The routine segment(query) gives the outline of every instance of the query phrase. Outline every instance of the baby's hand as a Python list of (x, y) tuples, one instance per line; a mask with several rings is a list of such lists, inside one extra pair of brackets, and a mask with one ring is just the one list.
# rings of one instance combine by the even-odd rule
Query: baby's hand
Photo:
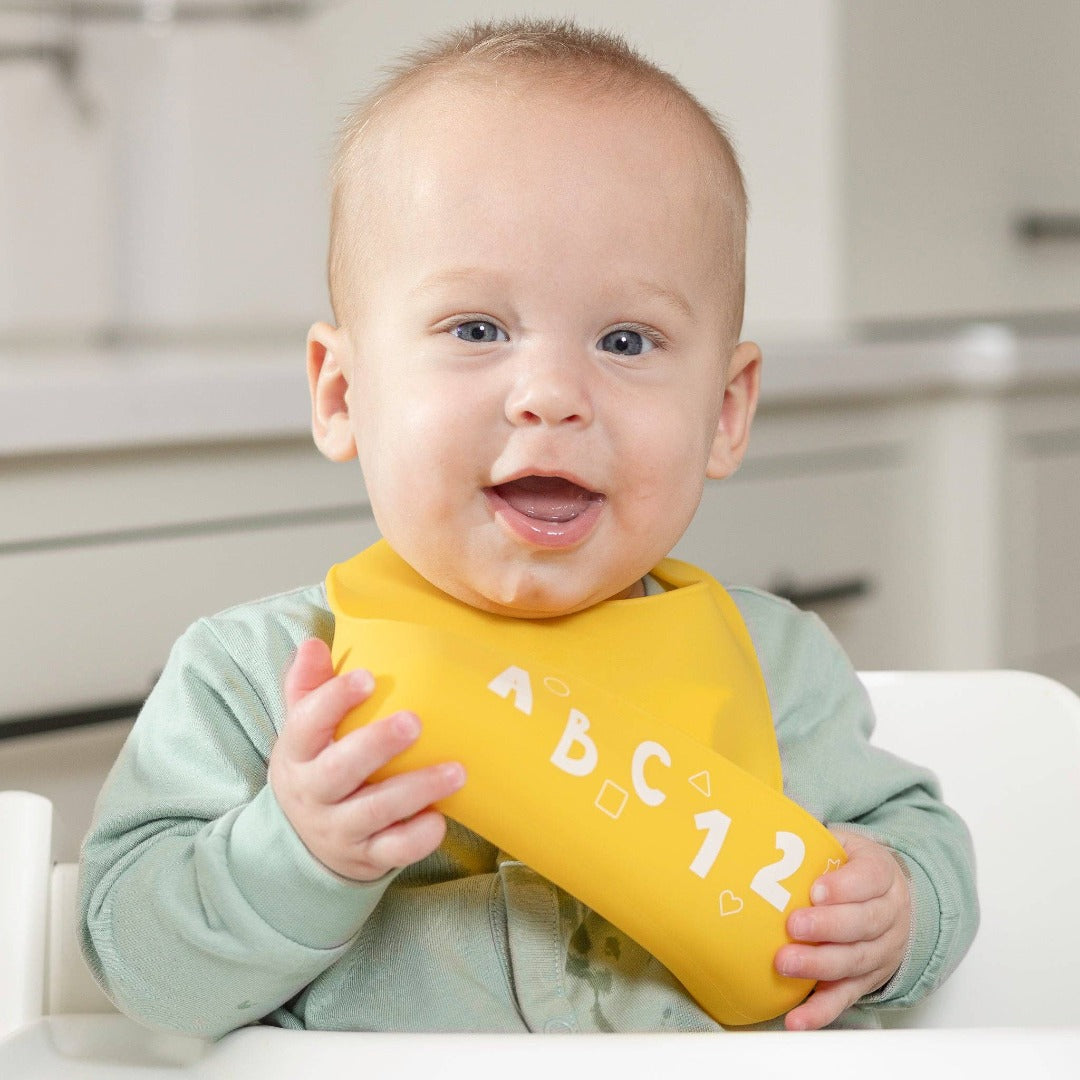
[(824, 1027), (864, 995), (882, 987), (894, 974), (905, 956), (909, 936), (911, 901), (907, 880), (896, 857), (888, 849), (861, 834), (835, 830), (849, 857), (846, 865), (817, 879), (812, 890), (813, 907), (794, 910), (787, 921), (788, 934), (797, 942), (817, 943), (784, 945), (777, 953), (774, 964), (781, 975), (818, 980), (818, 985), (808, 999), (785, 1016), (787, 1030), (808, 1030)]
[(375, 684), (370, 672), (359, 670), (335, 677), (329, 649), (320, 639), (303, 641), (285, 678), (286, 722), (270, 756), (268, 781), (283, 811), (310, 852), (329, 869), (350, 880), (371, 881), (396, 868), (418, 861), (437, 849), (445, 835), (445, 818), (430, 805), (460, 789), (465, 779), (463, 767), (455, 762), (403, 773), (376, 783), (367, 783), (369, 776), (411, 745), (420, 733), (420, 721), (411, 713), (399, 712), (354, 730), (336, 742), (332, 735), (346, 713), (369, 697)]

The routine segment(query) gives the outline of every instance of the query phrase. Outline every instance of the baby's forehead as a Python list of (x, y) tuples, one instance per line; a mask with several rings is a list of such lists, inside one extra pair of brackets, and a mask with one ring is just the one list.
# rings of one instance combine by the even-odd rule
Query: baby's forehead
[[(682, 129), (690, 139), (701, 139), (711, 151), (718, 134), (704, 110), (684, 94), (675, 91), (657, 77), (536, 62), (517, 66), (475, 64), (423, 74), (382, 103), (384, 110), (369, 133), (374, 138), (383, 132), (402, 131), (427, 118), (452, 114), (471, 118), (480, 124), (495, 113), (503, 117), (516, 111), (522, 115), (553, 110), (587, 117), (598, 112), (605, 117), (632, 118), (647, 128), (655, 124)], [(551, 137), (550, 129), (536, 132)]]
[(537, 65), (506, 67), (478, 64), (442, 72), (430, 72), (404, 85), (378, 103), (338, 178), (362, 198), (358, 211), (380, 205), (381, 200), (373, 197), (383, 181), (393, 183), (403, 161), (425, 145), (425, 136), (450, 126), (461, 133), (460, 156), (481, 155), (504, 133), (526, 134), (531, 146), (556, 148), (572, 141), (581, 128), (631, 130), (635, 141), (624, 144), (625, 167), (632, 169), (637, 140), (661, 140), (674, 147), (673, 156), (685, 172), (700, 179), (704, 187), (726, 202), (743, 203), (741, 177), (728, 144), (701, 107), (657, 79), (601, 72), (590, 79), (574, 78), (576, 70)]
[[(332, 283), (362, 269), (377, 252), (380, 230), (409, 211), (403, 192), (419, 190), (408, 164), (422, 158), (435, 166), (428, 180), (437, 185), (439, 171), (454, 167), (440, 138), (443, 157), (427, 155), (425, 139), (449, 127), (457, 134), (452, 154), (483, 156), (502, 132), (510, 132), (509, 150), (521, 134), (529, 140), (528, 152), (574, 141), (583, 129), (604, 136), (608, 125), (625, 137), (612, 168), (632, 169), (640, 140), (660, 140), (671, 149), (669, 160), (681, 171), (680, 186), (688, 183), (696, 194), (686, 202), (686, 213), (706, 214), (696, 235), (717, 255), (725, 278), (741, 279), (741, 256), (745, 226), (745, 201), (739, 169), (729, 144), (706, 112), (693, 98), (656, 77), (589, 69), (585, 79), (580, 65), (486, 63), (454, 66), (422, 73), (397, 85), (370, 109), (346, 157), (338, 163), (337, 204), (332, 236)], [(718, 222), (722, 238), (705, 226), (706, 218)], [(596, 187), (602, 189), (607, 172), (595, 172)]]

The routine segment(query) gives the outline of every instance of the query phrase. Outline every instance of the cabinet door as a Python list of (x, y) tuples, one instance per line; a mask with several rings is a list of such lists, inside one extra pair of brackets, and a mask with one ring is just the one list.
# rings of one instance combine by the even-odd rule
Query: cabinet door
[(1080, 525), (1080, 392), (1018, 403), (1012, 410), (1011, 459), (1007, 477), (1005, 510), (1010, 550), (1006, 626), (1007, 663), (1043, 673), (1064, 682), (1080, 693)]
[(143, 698), (163, 666), (172, 643), (193, 620), (237, 603), (317, 582), (331, 565), (371, 542), (378, 535), (372, 521), (344, 522), (330, 519), (297, 525), (267, 521), (260, 528), (207, 529), (189, 534), (85, 544), (69, 548), (19, 553), (0, 560), (0, 598), (14, 641), (0, 653), (0, 719), (115, 706)]
[(305, 442), (183, 449), (137, 454), (104, 454), (0, 464), (0, 499), (7, 512), (0, 524), (0, 605), (9, 632), (0, 655), (0, 722), (117, 706), (143, 698), (165, 661), (171, 644), (190, 622), (236, 603), (318, 582), (332, 563), (348, 557), (377, 538), (358, 469), (335, 470)]
[(1073, 0), (951, 0), (947, 3), (898, 3), (894, 0), (863, 0), (838, 6), (843, 35), (845, 140), (846, 288), (851, 316), (860, 321), (1073, 311), (1080, 292), (1080, 70), (1080, 6)]
[(817, 611), (838, 638), (857, 667), (866, 669), (929, 666), (923, 624), (927, 612), (920, 604), (919, 546), (912, 540), (916, 491), (902, 436), (890, 431), (891, 417), (853, 416), (850, 425), (796, 417), (767, 423), (762, 456), (752, 457), (732, 479), (708, 484), (700, 510), (674, 554), (704, 567), (725, 584), (748, 584), (788, 596), (801, 607)]
[(69, 77), (62, 77), (61, 64), (82, 20), (70, 9), (66, 19), (55, 5), (0, 4), (0, 309), (0, 337), (19, 343), (22, 339), (75, 337), (116, 322), (117, 253), (109, 199), (116, 168), (111, 156), (109, 116), (85, 90), (87, 73), (79, 51), (70, 58), (75, 66)]

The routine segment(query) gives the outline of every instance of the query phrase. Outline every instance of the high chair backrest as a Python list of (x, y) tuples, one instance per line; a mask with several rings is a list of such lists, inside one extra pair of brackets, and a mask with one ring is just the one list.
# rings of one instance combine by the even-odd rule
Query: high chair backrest
[(0, 1036), (40, 1016), (43, 1008), (49, 883), (51, 866), (52, 807), (48, 800), (38, 795), (20, 791), (2, 791), (0, 795), (0, 901)]
[(115, 1012), (115, 1007), (97, 984), (82, 956), (77, 937), (78, 888), (78, 865), (73, 863), (59, 863), (53, 867), (50, 880), (49, 919), (46, 956), (47, 964), (45, 983), (45, 1012), (49, 1014), (77, 1014)]
[[(1060, 685), (1037, 675), (1002, 671), (966, 673), (864, 673), (878, 719), (874, 741), (880, 746), (933, 768), (943, 783), (945, 799), (969, 822), (976, 848), (982, 915), (980, 932), (967, 958), (944, 987), (916, 1009), (886, 1015), (889, 1026), (972, 1027), (1080, 1024), (1080, 997), (1075, 988), (1080, 962), (1080, 921), (1074, 916), (1080, 891), (1080, 699)], [(76, 935), (76, 866), (50, 863), (51, 806), (46, 799), (23, 792), (0, 792), (0, 1036), (45, 1014), (113, 1011), (113, 1007), (95, 984), (78, 949)]]
[(982, 918), (975, 942), (953, 977), (914, 1010), (885, 1015), (889, 1026), (974, 1027), (1080, 1025), (1080, 992), (1076, 991), (1080, 959), (1080, 919), (1076, 919), (1080, 880), (1080, 698), (1060, 684), (1035, 674), (1011, 671), (966, 672), (863, 673), (878, 720), (873, 742), (934, 770), (943, 784), (945, 800), (963, 816), (973, 834)]
[(116, 1010), (93, 979), (80, 953), (76, 933), (77, 889), (77, 865), (51, 863), (52, 806), (46, 798), (23, 791), (0, 791), (0, 845), (4, 866), (0, 878), (0, 1036), (46, 1014), (111, 1012)]

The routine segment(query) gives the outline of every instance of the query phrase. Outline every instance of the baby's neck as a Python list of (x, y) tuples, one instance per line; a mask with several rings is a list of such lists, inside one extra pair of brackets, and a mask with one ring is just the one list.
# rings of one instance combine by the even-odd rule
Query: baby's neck
[(626, 590), (611, 599), (626, 599), (641, 598), (647, 595), (647, 591), (646, 584), (644, 579), (638, 579)]

